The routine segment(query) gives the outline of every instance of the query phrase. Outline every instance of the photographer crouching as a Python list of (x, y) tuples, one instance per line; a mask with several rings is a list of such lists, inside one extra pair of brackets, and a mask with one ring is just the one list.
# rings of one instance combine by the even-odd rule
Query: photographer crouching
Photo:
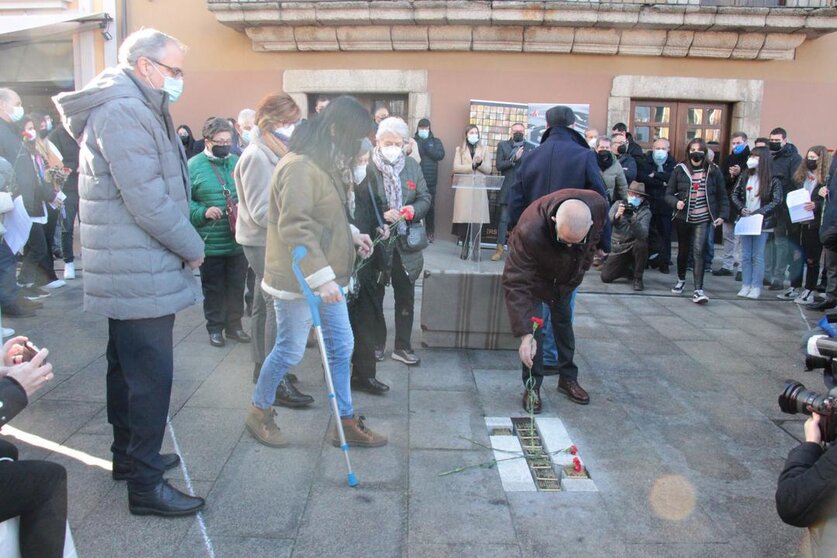
[(627, 202), (618, 199), (612, 206), (609, 213), (612, 224), (612, 249), (601, 269), (601, 280), (607, 284), (622, 277), (633, 279), (633, 290), (638, 291), (644, 290), (643, 275), (648, 259), (648, 237), (651, 218), (651, 210), (646, 196), (644, 184), (633, 181), (627, 192)]

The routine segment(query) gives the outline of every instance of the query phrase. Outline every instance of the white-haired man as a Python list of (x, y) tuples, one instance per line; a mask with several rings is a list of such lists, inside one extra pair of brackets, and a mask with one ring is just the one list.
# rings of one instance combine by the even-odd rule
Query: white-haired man
[(189, 221), (190, 182), (185, 153), (169, 112), (169, 103), (177, 100), (182, 91), (185, 48), (177, 39), (153, 29), (144, 29), (127, 36), (119, 51), (119, 66), (104, 71), (80, 91), (58, 95), (54, 100), (70, 133), (81, 141), (79, 175), (82, 254), (85, 264), (84, 309), (109, 317), (107, 388), (108, 419), (113, 428), (113, 479), (128, 481), (129, 510), (136, 515), (184, 516), (202, 510), (205, 500), (180, 492), (163, 479), (163, 472), (180, 463), (177, 454), (160, 455), (168, 412), (173, 374), (173, 328), (175, 313), (202, 299), (193, 272), (204, 260), (204, 243)]
[(240, 155), (250, 142), (250, 135), (252, 130), (255, 125), (255, 118), (256, 114), (254, 109), (246, 108), (239, 112), (235, 126), (235, 130), (237, 134), (238, 140), (231, 150), (234, 155)]

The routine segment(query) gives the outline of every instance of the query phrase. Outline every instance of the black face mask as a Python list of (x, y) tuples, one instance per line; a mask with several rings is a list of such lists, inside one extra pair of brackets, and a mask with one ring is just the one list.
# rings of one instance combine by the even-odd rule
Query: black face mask
[(225, 158), (230, 155), (231, 146), (227, 145), (213, 145), (212, 148), (212, 153), (213, 157), (218, 158)]
[(705, 153), (703, 152), (698, 151), (696, 152), (692, 152), (689, 156), (690, 160), (694, 163), (699, 164), (703, 162), (705, 158)]
[(622, 144), (617, 147), (617, 151), (619, 155), (623, 155), (627, 153), (627, 146), (624, 144)]
[(818, 160), (813, 160), (807, 159), (806, 162), (806, 168), (811, 171), (815, 171), (817, 169), (818, 165)]
[(49, 131), (50, 130), (44, 129), (40, 129), (38, 132), (38, 136), (42, 139), (46, 139), (48, 137)]
[(524, 138), (524, 134), (522, 133), (514, 133), (512, 137), (512, 138), (515, 143), (519, 143), (523, 142)]
[(781, 142), (777, 141), (771, 141), (769, 142), (768, 143), (768, 147), (770, 151), (775, 152), (780, 151), (782, 147)]
[(610, 167), (612, 163), (610, 153), (606, 151), (602, 151), (597, 153), (597, 159), (599, 167), (604, 170)]

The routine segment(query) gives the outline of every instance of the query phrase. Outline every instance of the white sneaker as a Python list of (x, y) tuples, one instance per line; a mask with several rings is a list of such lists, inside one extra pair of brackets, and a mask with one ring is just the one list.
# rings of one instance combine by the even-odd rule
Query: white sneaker
[(751, 289), (749, 286), (743, 286), (739, 291), (737, 294), (738, 297), (746, 297), (749, 293)]
[(671, 290), (672, 293), (677, 294), (682, 294), (685, 286), (685, 281), (683, 280), (678, 280), (674, 287)]
[(11, 328), (7, 328), (3, 327), (2, 330), (2, 336), (3, 338), (10, 337), (15, 334), (15, 330)]
[(62, 287), (66, 285), (66, 284), (65, 280), (57, 279), (43, 286), (43, 288), (48, 289), (56, 289)]
[(706, 304), (709, 300), (702, 289), (698, 289), (694, 291), (692, 301), (697, 304)]
[(74, 262), (65, 262), (64, 272), (63, 274), (64, 280), (72, 280), (76, 279), (75, 267)]
[(789, 301), (790, 300), (794, 300), (799, 297), (800, 293), (798, 288), (791, 287), (786, 291), (776, 296), (781, 300)]
[(761, 289), (759, 288), (751, 288), (749, 293), (746, 296), (746, 298), (753, 299), (758, 299), (760, 296)]
[(815, 293), (809, 289), (805, 289), (794, 301), (796, 304), (805, 305), (809, 305), (814, 303), (815, 299)]

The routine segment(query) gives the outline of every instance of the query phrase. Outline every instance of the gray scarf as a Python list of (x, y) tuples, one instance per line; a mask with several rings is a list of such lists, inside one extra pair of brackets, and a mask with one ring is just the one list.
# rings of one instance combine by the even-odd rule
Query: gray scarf
[[(384, 190), (388, 204), (390, 209), (400, 210), (402, 207), (402, 189), (400, 175), (405, 166), (406, 157), (403, 153), (395, 163), (390, 163), (381, 156), (380, 149), (376, 147), (372, 153), (372, 158), (376, 167), (382, 174), (384, 182)], [(398, 223), (397, 230), (398, 234), (402, 235), (406, 234), (406, 224), (403, 220)]]

